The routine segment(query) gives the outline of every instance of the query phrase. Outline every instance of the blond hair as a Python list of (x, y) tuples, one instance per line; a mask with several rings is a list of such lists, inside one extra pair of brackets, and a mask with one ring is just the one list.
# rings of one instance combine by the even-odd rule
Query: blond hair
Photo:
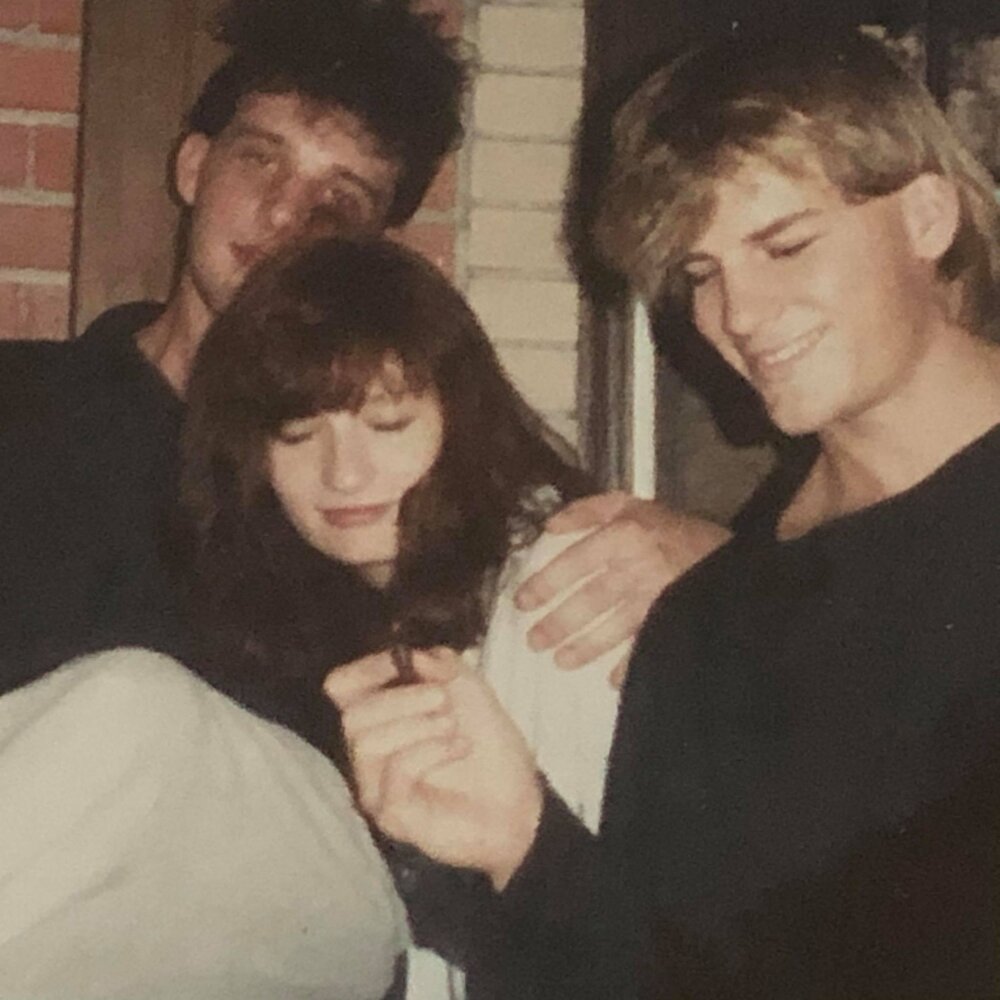
[(972, 331), (1000, 338), (1000, 213), (990, 176), (959, 140), (925, 88), (900, 67), (884, 45), (855, 31), (821, 39), (732, 37), (689, 52), (654, 72), (621, 108), (613, 123), (611, 161), (591, 232), (599, 255), (648, 301), (682, 300), (687, 293), (677, 264), (712, 217), (715, 185), (749, 159), (759, 159), (791, 175), (804, 175), (818, 166), (848, 201), (858, 202), (896, 192), (923, 173), (941, 174), (955, 184), (961, 203), (961, 220), (954, 242), (938, 263), (941, 280), (960, 284), (960, 321)]

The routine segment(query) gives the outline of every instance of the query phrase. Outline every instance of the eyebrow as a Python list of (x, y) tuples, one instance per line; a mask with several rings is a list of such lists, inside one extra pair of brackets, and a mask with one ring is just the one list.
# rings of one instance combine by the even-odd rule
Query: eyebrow
[[(285, 137), (281, 134), (251, 123), (241, 122), (237, 119), (231, 123), (232, 138), (252, 137), (262, 139), (272, 145), (282, 147), (286, 145)], [(348, 168), (337, 166), (331, 171), (336, 177), (347, 179), (366, 192), (376, 205), (381, 205), (386, 196), (386, 192), (379, 187)]]
[(808, 208), (777, 219), (758, 230), (754, 231), (744, 238), (744, 242), (760, 243), (764, 242), (800, 221), (818, 214), (817, 209)]
[[(814, 208), (807, 208), (776, 219), (757, 230), (753, 231), (742, 238), (741, 242), (756, 244), (764, 243), (804, 219), (810, 218), (818, 215), (819, 211)], [(712, 255), (701, 251), (691, 251), (683, 256), (678, 263), (683, 267), (690, 263), (713, 259)]]

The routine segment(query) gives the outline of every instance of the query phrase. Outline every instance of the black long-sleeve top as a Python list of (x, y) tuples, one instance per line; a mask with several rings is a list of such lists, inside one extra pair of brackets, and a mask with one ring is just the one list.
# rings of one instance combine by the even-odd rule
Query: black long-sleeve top
[(519, 976), (534, 975), (547, 998), (825, 998), (982, 998), (1000, 990), (1000, 431), (993, 429), (912, 490), (787, 542), (774, 539), (778, 509), (694, 570), (660, 599), (637, 642), (623, 699), (599, 839), (592, 839), (551, 796), (534, 849), (502, 897), (521, 939)]

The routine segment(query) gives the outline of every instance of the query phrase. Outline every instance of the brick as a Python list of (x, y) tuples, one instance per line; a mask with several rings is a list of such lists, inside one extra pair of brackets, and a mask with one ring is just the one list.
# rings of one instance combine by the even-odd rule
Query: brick
[(473, 123), (478, 133), (494, 136), (547, 139), (557, 141), (568, 141), (572, 135), (582, 101), (581, 81), (578, 77), (512, 76), (487, 72), (478, 79), (473, 102)]
[(71, 209), (62, 206), (0, 205), (0, 266), (62, 271), (68, 269), (70, 262), (73, 218)]
[(82, 0), (38, 0), (39, 10), (39, 25), (42, 31), (51, 33), (80, 35), (82, 31)]
[(79, 52), (59, 49), (25, 48), (11, 44), (0, 44), (0, 106), (47, 111), (75, 111), (78, 103), (80, 60)]
[(436, 211), (449, 211), (454, 207), (455, 201), (457, 181), (457, 169), (455, 156), (453, 155), (445, 160), (424, 199), (421, 208)]
[(478, 277), (470, 282), (468, 291), (469, 299), (491, 337), (496, 341), (525, 340), (574, 345), (578, 340), (579, 320), (579, 301), (577, 285), (569, 281), (551, 281)]
[(0, 339), (41, 339), (62, 340), (67, 338), (70, 294), (68, 286), (19, 284), (15, 282), (0, 283)]
[(572, 351), (499, 345), (498, 350), (501, 360), (515, 384), (531, 405), (542, 412), (571, 412), (575, 405), (576, 379), (576, 353)]
[(483, 204), (562, 204), (570, 165), (571, 149), (569, 145), (518, 141), (502, 141), (481, 139), (473, 144), (471, 175), (472, 197)]
[(69, 320), (70, 292), (68, 287), (52, 285), (25, 285), (21, 287), (22, 309), (24, 320), (23, 336), (35, 339), (63, 340), (69, 337)]
[(0, 0), (0, 27), (10, 29), (19, 29), (34, 23), (36, 18), (37, 0)]
[(0, 124), (0, 187), (20, 187), (26, 184), (29, 146), (29, 130), (24, 126)]
[(391, 233), (392, 238), (422, 254), (435, 264), (449, 278), (453, 277), (455, 260), (454, 255), (454, 229), (450, 224), (438, 223), (415, 222), (402, 229)]
[(41, 189), (67, 192), (74, 190), (77, 149), (77, 129), (54, 126), (37, 126), (34, 131), (34, 185)]
[(486, 67), (501, 67), (543, 71), (578, 70), (584, 63), (584, 24), (583, 11), (578, 8), (521, 8), (486, 5), (480, 8), (479, 31), (479, 49), (482, 62)]
[(539, 211), (485, 209), (475, 208), (470, 215), (469, 246), (469, 261), (474, 266), (533, 271), (566, 272), (566, 265), (560, 242), (561, 217), (558, 211)]
[(0, 339), (16, 339), (23, 336), (23, 325), (20, 313), (20, 307), (19, 286), (14, 283), (0, 283)]

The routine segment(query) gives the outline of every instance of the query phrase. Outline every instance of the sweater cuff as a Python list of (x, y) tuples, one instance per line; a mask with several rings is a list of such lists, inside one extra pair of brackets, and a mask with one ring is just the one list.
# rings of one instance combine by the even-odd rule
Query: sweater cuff
[(581, 887), (589, 881), (587, 874), (592, 874), (597, 846), (596, 837), (546, 783), (543, 788), (543, 805), (536, 836), (529, 852), (500, 895), (506, 909), (519, 911), (534, 910), (544, 917), (556, 901), (577, 895)]

